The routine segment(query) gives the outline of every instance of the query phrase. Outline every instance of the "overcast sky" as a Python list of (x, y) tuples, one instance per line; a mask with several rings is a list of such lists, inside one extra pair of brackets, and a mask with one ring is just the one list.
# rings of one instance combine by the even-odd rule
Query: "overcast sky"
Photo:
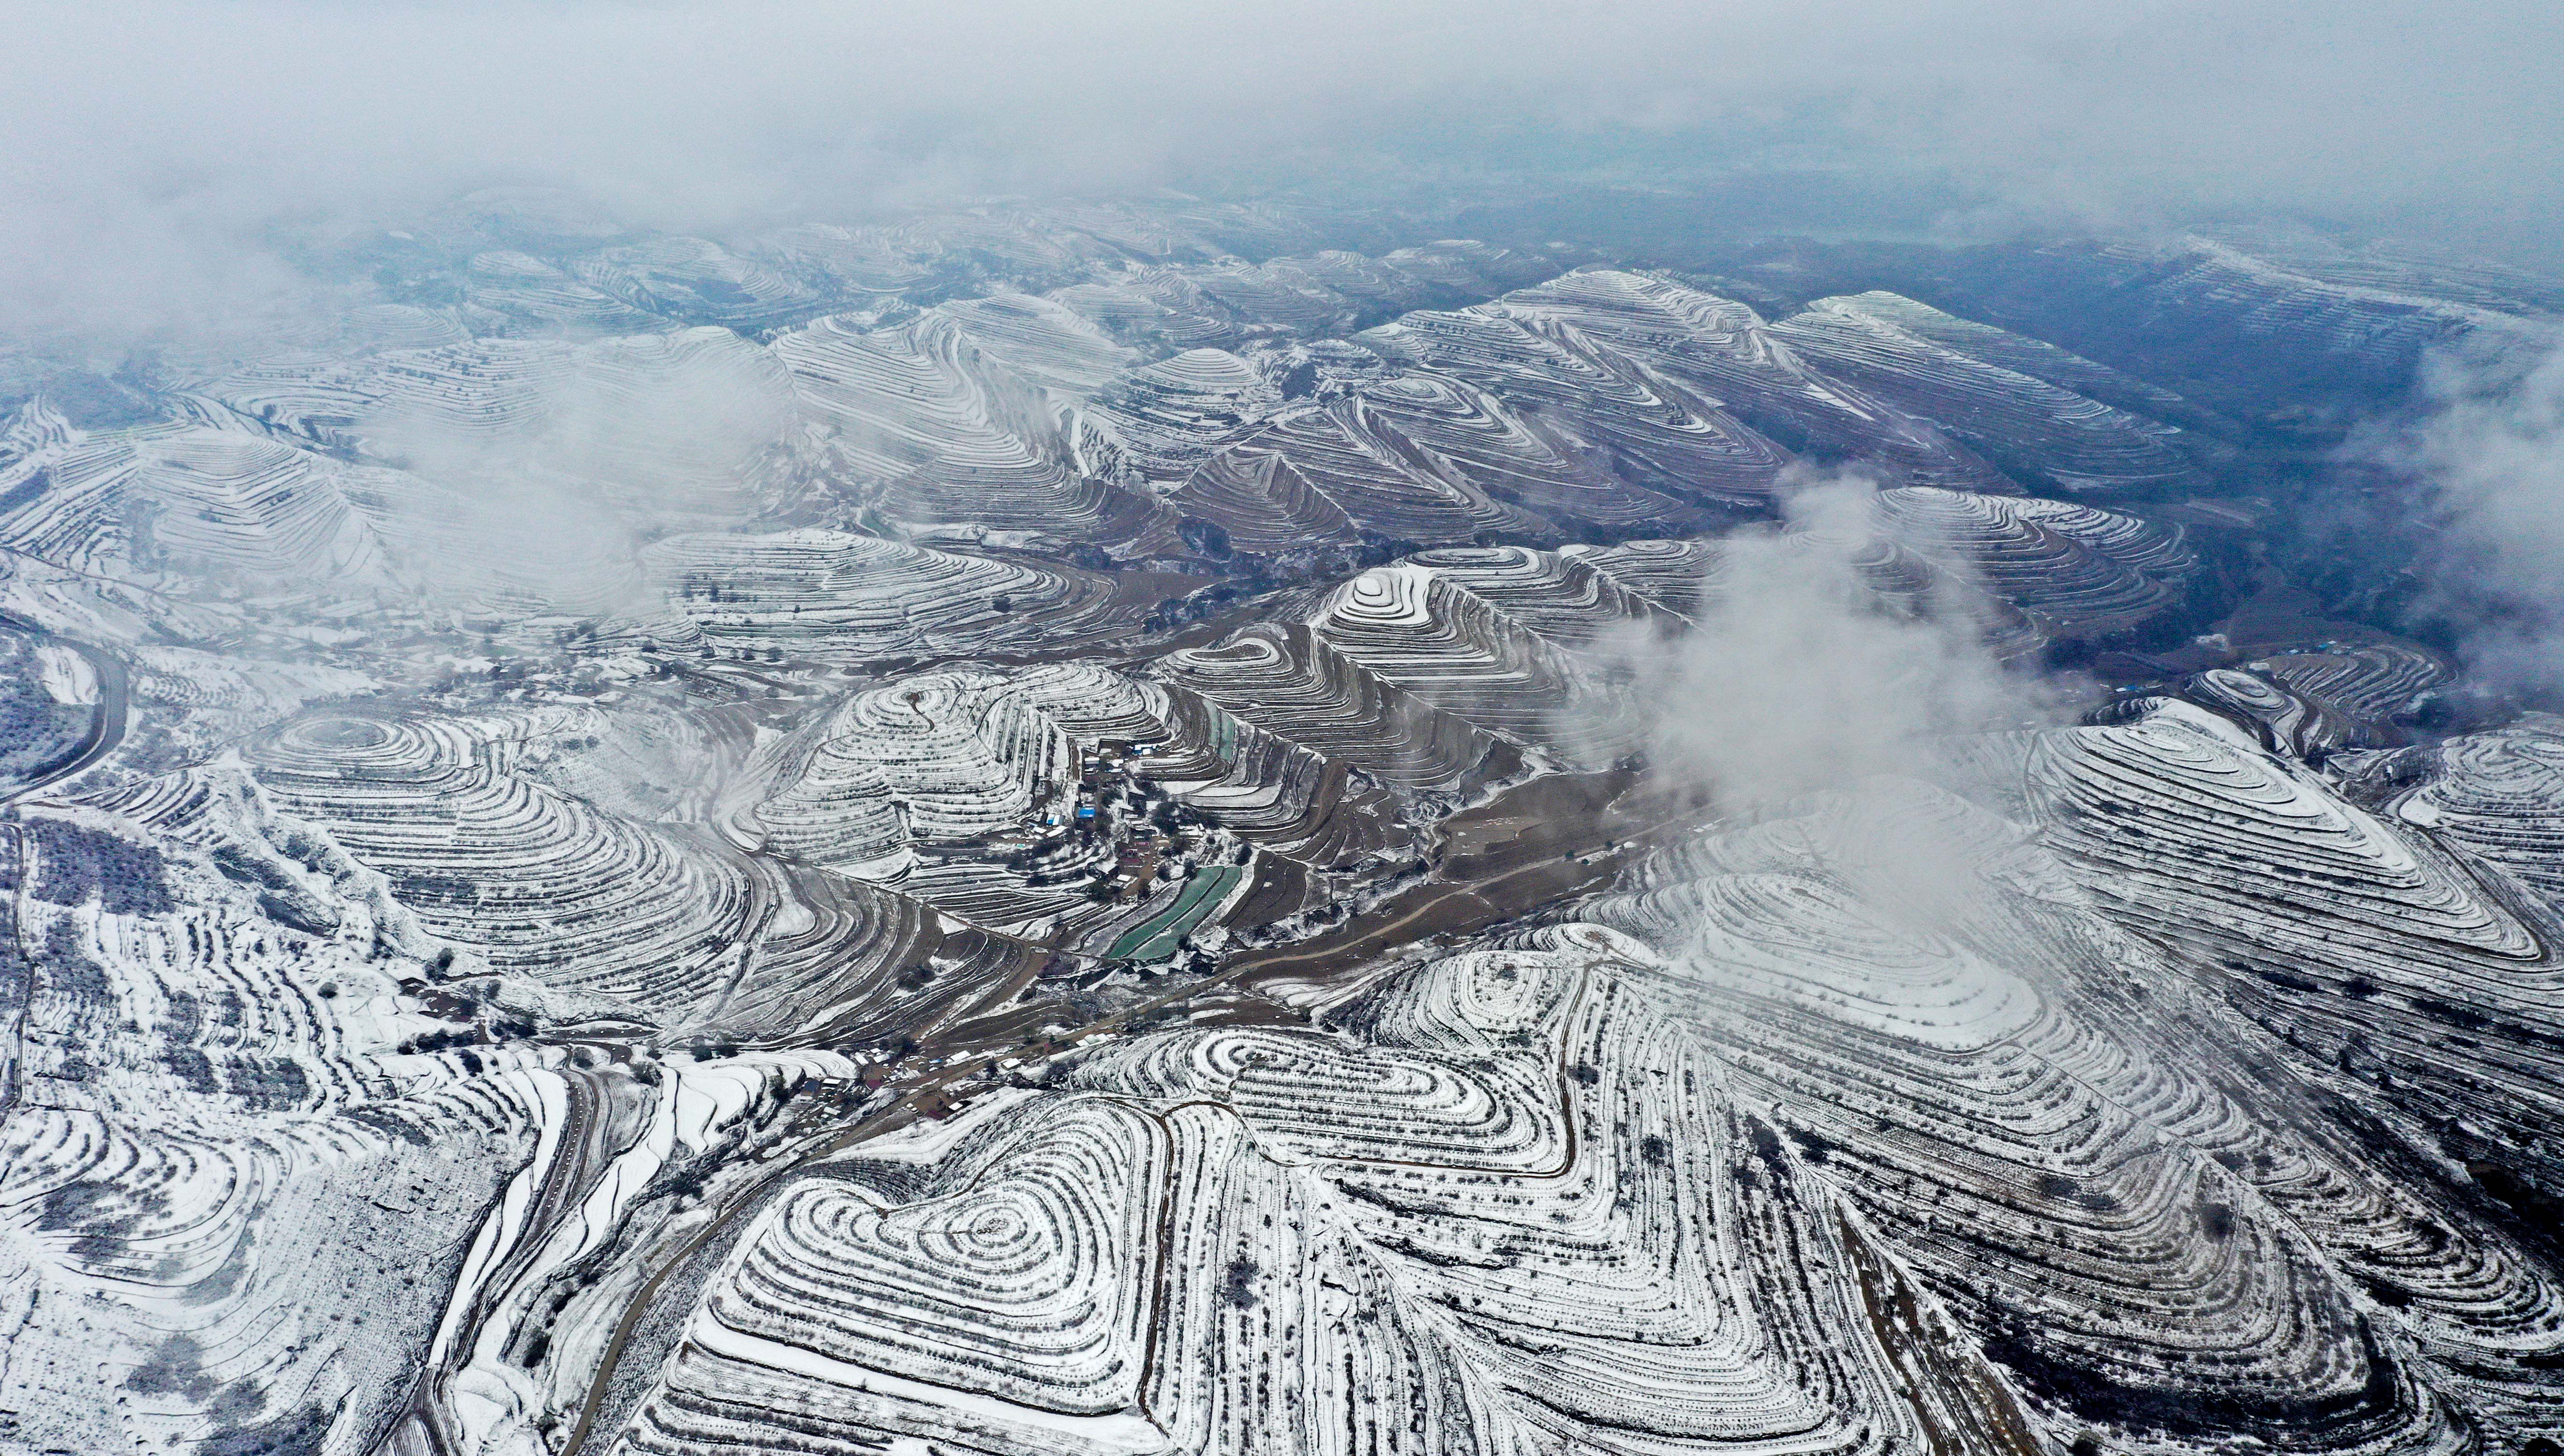
[(1266, 7), (1143, 0), (1063, 5), (761, 0), (654, 4), (528, 0), (427, 4), (243, 0), (0, 5), (12, 43), (0, 53), (6, 206), (0, 213), (7, 323), (151, 317), (273, 279), (269, 229), (382, 226), (481, 184), (529, 181), (580, 188), (643, 224), (705, 232), (980, 193), (1125, 190), (1294, 159), (1322, 179), (1348, 159), (1539, 166), (1526, 138), (1569, 138), (1590, 154), (1627, 143), (1660, 160), (1825, 162), (1888, 172), (1943, 171), (1987, 188), (2026, 219), (2141, 222), (2239, 206), (2425, 219), (2528, 237), (2564, 209), (2564, 6), (2159, 0), (1699, 0), (1596, 8), (1498, 1), (1301, 0)]

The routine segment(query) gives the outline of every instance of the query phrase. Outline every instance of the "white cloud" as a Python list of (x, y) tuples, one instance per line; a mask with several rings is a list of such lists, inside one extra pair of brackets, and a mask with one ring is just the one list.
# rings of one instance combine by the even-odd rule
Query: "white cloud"
[[(1677, 784), (1704, 786), (1724, 808), (1745, 812), (1820, 790), (1850, 790), (1877, 774), (1929, 774), (1936, 741), (1953, 734), (2052, 721), (2056, 699), (2046, 683), (2003, 666), (1989, 649), (1969, 591), (1948, 589), (1915, 604), (1892, 600), (1875, 591), (1858, 568), (1875, 536), (1872, 487), (1858, 478), (1807, 478), (1789, 502), (1787, 531), (1746, 530), (1724, 539), (1708, 608), (1692, 633), (1638, 651), (1636, 681), (1648, 685), (1656, 773)], [(1941, 558), (1954, 588), (1964, 581), (1963, 562)]]
[(2564, 335), (2478, 334), (2466, 349), (2437, 357), (2424, 372), (2427, 413), (2408, 435), (2380, 447), (2386, 459), (2423, 480), (2443, 530), (2434, 572), (2439, 609), (2461, 625), (2462, 646), (2471, 667), (2497, 685), (2544, 690), (2564, 689)]

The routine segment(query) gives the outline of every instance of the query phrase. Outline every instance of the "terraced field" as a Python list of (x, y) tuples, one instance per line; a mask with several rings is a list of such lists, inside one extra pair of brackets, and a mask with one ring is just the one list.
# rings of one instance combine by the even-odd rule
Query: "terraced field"
[[(2304, 561), (2282, 450), (2186, 393), (2224, 350), (2378, 381), (2377, 353), (2521, 325), (2544, 293), (2376, 251), (2255, 256), (2244, 240), (2054, 258), (2216, 335), (2172, 369), (1964, 317), (1918, 252), (1863, 278), (1700, 273), (1585, 244), (1434, 240), (1443, 216), (1193, 200), (983, 208), (711, 240), (643, 234), (505, 192), (472, 198), (386, 249), (382, 276), (437, 280), (151, 373), (29, 388), (0, 437), (0, 1451), (429, 1456), (921, 1452), (2330, 1453), (2551, 1456), (2564, 1436), (2564, 720), (2474, 705), (2464, 654), (2407, 639)], [(1780, 695), (1841, 714), (1766, 714), (1858, 768), (1784, 794), (1685, 729)], [(1701, 650), (1803, 640), (1784, 608), (1924, 648), (1848, 685), (1842, 663)], [(1932, 701), (1938, 651), (2021, 698), (1979, 731)]]

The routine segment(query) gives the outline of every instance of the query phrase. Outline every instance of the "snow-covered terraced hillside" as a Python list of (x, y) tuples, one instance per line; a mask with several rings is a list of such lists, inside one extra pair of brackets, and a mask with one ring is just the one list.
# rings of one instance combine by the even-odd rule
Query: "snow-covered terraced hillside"
[(1063, 1088), (996, 1111), (932, 1161), (817, 1166), (774, 1200), (712, 1278), (620, 1440), (633, 1452), (771, 1449), (779, 1427), (844, 1446), (909, 1440), (1044, 1451), (1442, 1449), (1518, 1451), (1611, 1445), (1642, 1431), (1651, 1450), (1886, 1451), (1935, 1433), (2023, 1451), (2002, 1396), (1963, 1370), (1930, 1370), (1867, 1333), (1905, 1293), (1860, 1232), (1809, 1195), (1804, 1169), (1683, 1031), (1613, 979), (1622, 942), (1590, 929), (1449, 958), (1399, 974), (1317, 1030), (1161, 1032), (1083, 1059)]
[(2017, 490), (1999, 472), (1933, 422), (1847, 379), (1836, 378), (1802, 353), (1747, 306), (1647, 275), (1611, 270), (1580, 271), (1469, 310), (1448, 324), (1413, 319), (1381, 331), (1384, 346), (1426, 362), (1442, 362), (1488, 386), (1517, 366), (1504, 353), (1483, 360), (1469, 343), (1490, 321), (1568, 349), (1608, 349), (1718, 407), (1751, 431), (1721, 430), (1746, 482), (1774, 456), (1772, 441), (1791, 452), (1813, 451), (1830, 459), (1867, 459), (1910, 483), (2002, 492)]
[(1157, 671), (1244, 719), (1328, 757), (1350, 763), (1381, 783), (1410, 791), (1450, 791), (1518, 768), (1519, 750), (1466, 721), (1441, 710), (1363, 668), (1303, 624), (1258, 624), (1212, 646), (1178, 651), (1162, 660)]
[[(2564, 1437), (2564, 726), (2484, 691), (2458, 638), (2398, 618), (2405, 562), (2325, 558), (2329, 437), (2407, 385), (2420, 349), (2516, 327), (2546, 294), (2496, 270), (2349, 246), (1963, 247), (1435, 242), (1463, 214), (1542, 238), (1495, 184), (1461, 208), (1197, 199), (979, 205), (697, 238), (636, 231), (569, 197), (498, 187), (344, 251), (344, 307), (113, 363), (43, 343), (0, 354), (0, 1456), (815, 1456), (1133, 1452), (1740, 1456), (2555, 1456)], [(1916, 648), (1852, 671), (1775, 626), (1767, 600)], [(1859, 763), (1794, 798), (1727, 763)], [(1946, 674), (2022, 728), (1947, 732)]]
[(412, 1054), (409, 1043), (452, 1027), (403, 1004), (398, 984), (419, 962), (387, 947), (417, 936), (379, 885), (326, 840), (276, 814), (234, 775), (189, 775), (186, 782), (99, 807), (49, 808), (0, 827), (10, 996), (8, 1077), (0, 1086), (0, 1205), (8, 1218), (0, 1285), (11, 1332), (0, 1375), (5, 1438), (68, 1449), (362, 1447), (387, 1427), (436, 1330), (446, 1291), (466, 1271), (469, 1227), (537, 1147), (562, 1053)]
[[(1152, 799), (1172, 835), (1174, 815), (1208, 827), (1191, 875), (1166, 882), (1161, 899), (1178, 898), (1195, 877), (1262, 855), (1289, 861), (1301, 875), (1348, 869), (1396, 840), (1395, 805), (1379, 790), (1356, 787), (1347, 768), (1285, 737), (1236, 719), (1191, 691), (1083, 664), (1013, 673), (967, 668), (903, 677), (850, 697), (789, 749), (772, 790), (739, 825), (767, 851), (897, 890), (971, 923), (1025, 935), (1095, 933), (1109, 946), (1129, 920), (1089, 894), (1115, 869), (1115, 841), (1146, 823), (1136, 810)], [(1099, 774), (1097, 754), (1129, 752), (1129, 774)]]
[(525, 771), (526, 760), (551, 737), (581, 734), (587, 725), (556, 712), (510, 718), (344, 717), (301, 721), (252, 750), (259, 780), (291, 810), (329, 829), (360, 861), (391, 879), (396, 892), (434, 934), (481, 951), (502, 968), (657, 1013), (711, 1003), (739, 973), (742, 943), (771, 912), (759, 877), (725, 847), (683, 829), (632, 823), (551, 788)]
[(1874, 508), (1883, 532), (1914, 549), (1962, 563), (1972, 585), (2018, 609), (2046, 637), (2103, 640), (2127, 633), (2175, 606), (2199, 565), (2176, 528), (2157, 527), (2139, 518), (2051, 501), (1975, 495), (1930, 488), (1906, 488), (1880, 492)]
[[(827, 318), (777, 340), (775, 351), (790, 369), (803, 404), (831, 425), (855, 482), (876, 487), (883, 512), (917, 524), (965, 523), (1009, 530), (1035, 530), (1067, 539), (1124, 542), (1148, 531), (1153, 504), (1105, 481), (1082, 478), (1071, 468), (1067, 438), (1046, 390), (982, 345), (957, 318), (935, 315), (898, 331), (862, 331)], [(1018, 352), (1038, 366), (1043, 351), (1019, 345)]]
[(831, 530), (803, 528), (764, 534), (683, 535), (653, 543), (641, 555), (650, 579), (708, 641), (734, 648), (789, 648), (797, 656), (844, 663), (882, 657), (939, 655), (1110, 640), (1134, 630), (1151, 603), (1131, 601), (1112, 579), (1069, 568), (1050, 569), (1011, 559), (962, 554)]
[[(1474, 537), (1482, 532), (1547, 533), (1545, 522), (1500, 499), (1460, 470), (1434, 467), (1439, 463), (1398, 429), (1397, 409), (1385, 416), (1367, 396), (1281, 411), (1241, 436), (1222, 445), (1167, 499), (1176, 510), (1219, 523), (1237, 548), (1278, 553), (1313, 542), (1348, 541), (1371, 535), (1411, 542)], [(1427, 401), (1411, 390), (1407, 399), (1392, 402), (1408, 412)]]
[(2068, 491), (2159, 489), (2198, 483), (2193, 466), (2165, 441), (2176, 431), (1898, 326), (1893, 310), (1873, 311), (1862, 299), (1825, 299), (1770, 326), (1770, 333), (1833, 376), (1857, 382), (2002, 457), (2045, 485)]
[[(2551, 1370), (2564, 1320), (2543, 1245), (2477, 1191), (2552, 1178), (2547, 1153), (2519, 1130), (2551, 1118), (2551, 924), (2490, 872), (2467, 873), (2430, 838), (2373, 819), (2197, 710), (2167, 707), (2127, 727), (2058, 730), (2028, 746), (2033, 822), (2012, 823), (1917, 785), (1900, 801), (1842, 799), (1668, 853), (1634, 892), (1597, 907), (1604, 920), (1667, 947), (1668, 964), (1646, 982), (1708, 1035), (1758, 1099), (1776, 1100), (1800, 1150), (2059, 1423), (2101, 1425), (2137, 1449), (2192, 1450), (2226, 1430), (2284, 1436), (2303, 1450), (2462, 1450), (2467, 1430), (2552, 1431), (2564, 1418)], [(2419, 1174), (2416, 1158), (2470, 1157), (2469, 1172)]]

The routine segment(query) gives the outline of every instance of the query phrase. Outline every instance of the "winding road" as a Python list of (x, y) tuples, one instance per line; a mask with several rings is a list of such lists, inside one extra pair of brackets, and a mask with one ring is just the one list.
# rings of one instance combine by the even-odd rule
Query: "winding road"
[(100, 697), (89, 730), (78, 744), (58, 759), (31, 772), (24, 780), (0, 794), (0, 803), (10, 802), (80, 773), (111, 754), (125, 737), (129, 709), (129, 672), (123, 659), (107, 649), (58, 634), (34, 622), (0, 612), (0, 626), (71, 649), (87, 660), (98, 678)]

